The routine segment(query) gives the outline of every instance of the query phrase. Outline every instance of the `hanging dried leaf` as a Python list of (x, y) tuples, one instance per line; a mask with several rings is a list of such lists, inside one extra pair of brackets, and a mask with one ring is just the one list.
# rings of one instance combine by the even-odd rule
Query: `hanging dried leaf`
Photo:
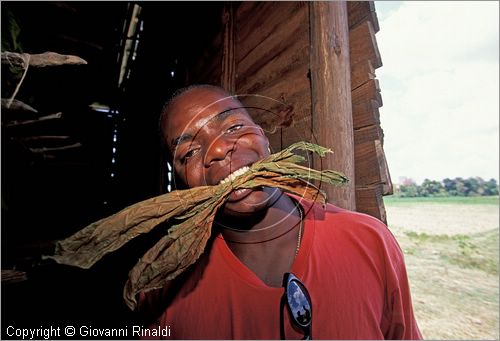
[(332, 170), (319, 171), (295, 164), (306, 160), (293, 152), (298, 150), (313, 152), (323, 157), (332, 150), (311, 143), (298, 142), (283, 150), (253, 164), (248, 171), (237, 177), (233, 181), (215, 186), (203, 186), (181, 191), (176, 191), (140, 202), (128, 207), (113, 215), (93, 223), (68, 238), (57, 243), (55, 255), (45, 257), (53, 259), (59, 263), (85, 268), (89, 268), (105, 255), (116, 250), (132, 239), (143, 233), (148, 233), (161, 222), (174, 218), (181, 222), (171, 227), (166, 235), (159, 240), (139, 261), (129, 273), (129, 278), (124, 289), (124, 298), (130, 309), (135, 309), (137, 303), (135, 297), (137, 293), (163, 287), (167, 281), (174, 279), (197, 260), (203, 252), (211, 233), (211, 227), (217, 211), (231, 192), (238, 189), (247, 188), (251, 189), (266, 186), (279, 188), (287, 192), (325, 203), (326, 194), (311, 184), (309, 180), (316, 180), (335, 185), (344, 185), (348, 180), (343, 174)]

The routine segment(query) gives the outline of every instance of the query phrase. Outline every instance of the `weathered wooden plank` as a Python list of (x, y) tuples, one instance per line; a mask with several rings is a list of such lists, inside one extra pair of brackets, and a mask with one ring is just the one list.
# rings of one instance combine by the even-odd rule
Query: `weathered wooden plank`
[(354, 65), (351, 65), (351, 91), (357, 88), (370, 80), (375, 79), (376, 77), (375, 70), (372, 65), (370, 59), (365, 61), (361, 61)]
[(261, 89), (259, 88), (245, 96), (238, 96), (243, 104), (249, 107), (247, 109), (256, 122), (261, 125), (266, 132), (274, 133), (276, 129), (292, 126), (293, 122), (301, 119), (306, 116), (309, 116), (310, 110), (310, 93), (308, 89), (304, 89), (300, 91), (291, 90), (285, 87), (286, 84), (285, 79), (282, 83), (270, 88)]
[(268, 137), (270, 144), (270, 148), (272, 153), (274, 153), (282, 149), (281, 133), (282, 133), (281, 129), (278, 129), (274, 132), (276, 133), (267, 133), (266, 131), (266, 136)]
[(252, 97), (247, 97), (241, 101), (246, 107), (246, 109), (254, 121), (262, 127), (266, 133), (274, 134), (277, 129), (291, 125), (293, 117), (293, 107), (285, 103), (268, 99), (268, 96), (250, 96)]
[(236, 17), (237, 21), (244, 20), (242, 21), (246, 21), (248, 20), (252, 17), (254, 17), (258, 7), (263, 5), (262, 2), (254, 1), (244, 1), (239, 4), (239, 5), (236, 12)]
[[(261, 78), (267, 74), (267, 77), (274, 77), (273, 68), (282, 68), (289, 69), (304, 64), (308, 63), (308, 55), (304, 54), (304, 50), (308, 48), (309, 42), (309, 32), (307, 20), (308, 20), (306, 8), (299, 7), (297, 11), (296, 9), (287, 20), (275, 25), (274, 31), (269, 35), (262, 39), (253, 35), (244, 41), (240, 39), (238, 44), (237, 53), (237, 78), (243, 80), (249, 77), (256, 77)], [(246, 51), (245, 46), (254, 45), (256, 46), (246, 52), (246, 55), (242, 55)], [(281, 5), (277, 10), (281, 8), (288, 9), (290, 5), (285, 6)], [(271, 26), (270, 23), (265, 26)]]
[(373, 125), (380, 125), (380, 114), (378, 109), (379, 105), (377, 101), (372, 99), (368, 99), (368, 100), (354, 104), (353, 105), (353, 126), (355, 130), (368, 126)]
[[(293, 122), (293, 125), (282, 129), (282, 148), (287, 147), (296, 142), (302, 140), (315, 142), (312, 133), (312, 123), (311, 116), (305, 116)], [(336, 152), (336, 150), (333, 151)]]
[(355, 180), (356, 186), (366, 186), (370, 185), (379, 184), (382, 182), (379, 161), (377, 153), (377, 148), (374, 140), (355, 145)]
[(383, 135), (381, 129), (379, 125), (369, 125), (371, 126), (367, 126), (357, 129), (354, 130), (354, 143), (355, 145), (359, 145), (368, 142), (372, 142), (375, 140), (382, 140)]
[(387, 162), (383, 148), (383, 143), (379, 140), (374, 141), (375, 145), (376, 153), (379, 164), (380, 174), (382, 186), (382, 195), (389, 195), (393, 194), (393, 186)]
[[(270, 15), (277, 12), (273, 9), (277, 6), (275, 2), (243, 2), (238, 8), (236, 14), (237, 36), (238, 41), (246, 41), (249, 35), (254, 35), (263, 36), (268, 35), (273, 30), (268, 26), (272, 21), (269, 19), (273, 19)], [(242, 48), (250, 49), (255, 46), (248, 46)]]
[(347, 186), (339, 188), (326, 187), (326, 192), (331, 201), (344, 208), (355, 210), (356, 206), (354, 191), (354, 144), (353, 139), (351, 89), (349, 53), (349, 40), (346, 2), (310, 2), (311, 50), (311, 80), (313, 132), (320, 144), (332, 148), (337, 152), (321, 161), (324, 167), (341, 171), (351, 180)]
[[(241, 63), (242, 59), (246, 58), (249, 53), (267, 39), (273, 39), (280, 38), (281, 32), (283, 28), (290, 27), (290, 22), (295, 17), (297, 12), (307, 12), (307, 6), (299, 2), (259, 2), (257, 6), (251, 11), (250, 15), (242, 16), (239, 8), (237, 12), (237, 64)], [(271, 53), (271, 50), (266, 51)]]
[(235, 89), (235, 52), (234, 29), (234, 15), (233, 4), (230, 2), (225, 5), (223, 12), (224, 41), (222, 60), (221, 85), (222, 87), (231, 93), (234, 93)]
[(379, 140), (371, 140), (355, 145), (356, 183), (357, 186), (369, 186), (379, 184), (382, 186), (382, 195), (389, 195), (393, 193), (393, 188), (391, 179), (381, 141)]
[(347, 1), (348, 16), (349, 28), (351, 29), (355, 27), (363, 22), (367, 20), (371, 22), (373, 26), (375, 32), (379, 32), (379, 25), (374, 2), (372, 1)]
[(370, 215), (377, 218), (386, 224), (387, 222), (385, 207), (382, 194), (381, 185), (372, 185), (374, 186), (362, 187), (356, 187), (355, 194), (356, 192), (356, 199), (357, 211)]
[[(266, 70), (268, 72), (259, 72), (253, 76), (242, 79), (238, 78), (236, 83), (238, 91), (241, 91), (245, 93), (254, 93), (258, 91), (262, 92), (267, 89), (276, 88), (286, 89), (286, 93), (292, 93), (302, 91), (310, 88), (309, 81), (307, 76), (309, 71), (309, 64), (307, 63), (299, 57), (299, 59), (295, 59), (296, 52), (290, 51), (290, 55), (285, 59), (289, 59), (290, 62), (281, 64), (274, 61), (262, 67), (262, 70)], [(293, 58), (292, 61), (288, 58)]]
[[(261, 78), (251, 77), (247, 83), (236, 83), (240, 85), (237, 89), (239, 93), (258, 94), (266, 96), (272, 99), (277, 100), (292, 105), (297, 109), (297, 105), (301, 105), (300, 100), (302, 100), (296, 97), (305, 93), (310, 96), (309, 80), (307, 77), (307, 65), (303, 65), (302, 67), (293, 68), (289, 70), (285, 69), (281, 69), (275, 72), (282, 76), (269, 78), (265, 75)], [(308, 114), (310, 111), (310, 106), (306, 112), (301, 110), (300, 114)]]
[[(267, 133), (273, 133), (278, 130), (282, 131), (281, 139), (286, 142), (282, 145), (286, 145), (287, 141), (292, 141), (288, 145), (299, 140), (311, 140), (311, 127), (310, 112), (311, 108), (310, 93), (310, 89), (307, 85), (300, 87), (294, 87), (298, 82), (288, 75), (280, 79), (279, 83), (269, 87), (265, 84), (261, 87), (252, 88), (252, 91), (248, 91), (249, 95), (239, 97), (244, 105), (260, 108), (263, 109), (247, 108), (247, 109), (256, 122), (260, 124)], [(303, 80), (308, 80), (306, 76)], [(308, 123), (304, 124), (305, 119)]]
[(352, 91), (352, 105), (354, 106), (360, 103), (362, 103), (370, 100), (374, 100), (378, 103), (378, 107), (381, 107), (383, 105), (382, 98), (380, 92), (379, 83), (377, 79), (372, 79), (365, 83), (359, 87)]
[(367, 60), (371, 61), (373, 68), (377, 69), (382, 66), (382, 62), (380, 54), (375, 36), (375, 32), (370, 21), (366, 21), (349, 31), (349, 43), (351, 65), (355, 65), (360, 62), (363, 62)]
[(283, 51), (273, 59), (269, 60), (268, 63), (260, 65), (255, 71), (243, 77), (239, 74), (236, 80), (237, 88), (246, 91), (254, 91), (257, 89), (274, 87), (285, 79), (290, 83), (287, 87), (294, 88), (309, 88), (308, 71), (309, 73), (309, 60), (305, 58), (303, 53), (299, 52), (308, 46), (304, 44), (297, 43)]

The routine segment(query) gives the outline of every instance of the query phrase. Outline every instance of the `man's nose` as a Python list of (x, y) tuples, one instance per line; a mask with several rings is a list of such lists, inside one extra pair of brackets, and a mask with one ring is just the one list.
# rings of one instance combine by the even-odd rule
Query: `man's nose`
[(222, 136), (218, 136), (220, 137), (215, 138), (212, 142), (207, 149), (205, 160), (205, 166), (208, 167), (214, 162), (221, 161), (225, 159), (234, 149), (236, 141), (232, 140), (226, 139)]

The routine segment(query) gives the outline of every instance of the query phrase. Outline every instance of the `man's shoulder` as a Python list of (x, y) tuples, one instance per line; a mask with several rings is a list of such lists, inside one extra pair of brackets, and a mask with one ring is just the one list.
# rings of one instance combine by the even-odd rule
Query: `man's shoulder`
[(383, 222), (376, 218), (367, 214), (346, 209), (339, 207), (334, 204), (330, 203), (323, 204), (316, 202), (309, 201), (305, 201), (304, 204), (306, 210), (310, 211), (313, 216), (316, 220), (338, 220), (347, 223), (373, 226), (373, 227), (386, 229), (387, 227)]
[(402, 260), (402, 251), (394, 235), (387, 226), (383, 222), (376, 218), (367, 214), (344, 209), (328, 203), (324, 207), (320, 204), (312, 204), (311, 211), (315, 217), (315, 241), (319, 240), (324, 243), (333, 243), (347, 245), (349, 250), (363, 250), (363, 252), (374, 252), (379, 255), (385, 254), (390, 258), (394, 260)]
[(309, 219), (314, 219), (316, 228), (327, 233), (334, 229), (336, 233), (346, 234), (367, 235), (378, 236), (377, 239), (393, 239), (393, 235), (385, 223), (374, 217), (364, 213), (349, 210), (342, 208), (330, 203), (323, 205), (320, 203), (309, 202), (303, 204)]

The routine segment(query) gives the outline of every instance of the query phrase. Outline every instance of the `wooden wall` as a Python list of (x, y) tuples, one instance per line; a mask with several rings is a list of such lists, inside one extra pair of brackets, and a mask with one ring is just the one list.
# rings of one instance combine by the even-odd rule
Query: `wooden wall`
[[(212, 46), (200, 59), (190, 72), (189, 83), (207, 83), (220, 85), (235, 93), (246, 106), (253, 107), (249, 111), (257, 122), (263, 126), (271, 142), (272, 150), (278, 150), (300, 140), (318, 142), (313, 133), (324, 121), (313, 123), (315, 115), (313, 109), (318, 81), (314, 53), (320, 49), (316, 44), (325, 44), (313, 34), (318, 30), (317, 16), (325, 11), (307, 2), (245, 2), (238, 3), (228, 2), (222, 14), (223, 29), (215, 39)], [(351, 148), (348, 143), (342, 148), (348, 148), (343, 158), (353, 157), (354, 161), (349, 192), (353, 198), (344, 200), (339, 197), (342, 193), (334, 192), (332, 201), (345, 207), (369, 214), (386, 222), (382, 196), (392, 193), (392, 186), (383, 148), (383, 132), (380, 126), (378, 109), (382, 104), (379, 86), (374, 72), (382, 63), (374, 35), (379, 29), (373, 2), (350, 1), (337, 6), (344, 6), (343, 20), (332, 13), (325, 23), (332, 19), (337, 27), (332, 32), (336, 39), (338, 30), (347, 32), (342, 53), (347, 56), (347, 64), (338, 64), (348, 71), (350, 89), (339, 89), (340, 97), (334, 99), (349, 102), (345, 109), (350, 118), (345, 126), (353, 130), (344, 136), (352, 137)], [(338, 54), (334, 43), (325, 47), (334, 49), (333, 58)], [(328, 123), (335, 125), (338, 118), (334, 116)], [(332, 74), (334, 82), (339, 75)], [(336, 127), (332, 126), (331, 133), (335, 133)]]
[(347, 2), (350, 50), (352, 110), (354, 135), (355, 179), (355, 189), (357, 210), (374, 216), (385, 222), (386, 218), (382, 195), (392, 194), (392, 185), (383, 148), (383, 132), (381, 127), (378, 108), (383, 105), (378, 81), (375, 75), (375, 69), (381, 67), (382, 63), (376, 40), (375, 34), (379, 29), (378, 22), (373, 2), (356, 1)]
[(236, 12), (235, 43), (236, 50), (235, 59), (236, 64), (235, 83), (235, 90), (237, 94), (258, 94), (265, 97), (247, 96), (242, 99), (245, 105), (263, 108), (269, 111), (255, 109), (250, 111), (267, 132), (273, 150), (279, 150), (299, 140), (311, 140), (311, 117), (310, 112), (311, 104), (309, 74), (309, 45), (308, 4), (301, 2), (243, 2)]

